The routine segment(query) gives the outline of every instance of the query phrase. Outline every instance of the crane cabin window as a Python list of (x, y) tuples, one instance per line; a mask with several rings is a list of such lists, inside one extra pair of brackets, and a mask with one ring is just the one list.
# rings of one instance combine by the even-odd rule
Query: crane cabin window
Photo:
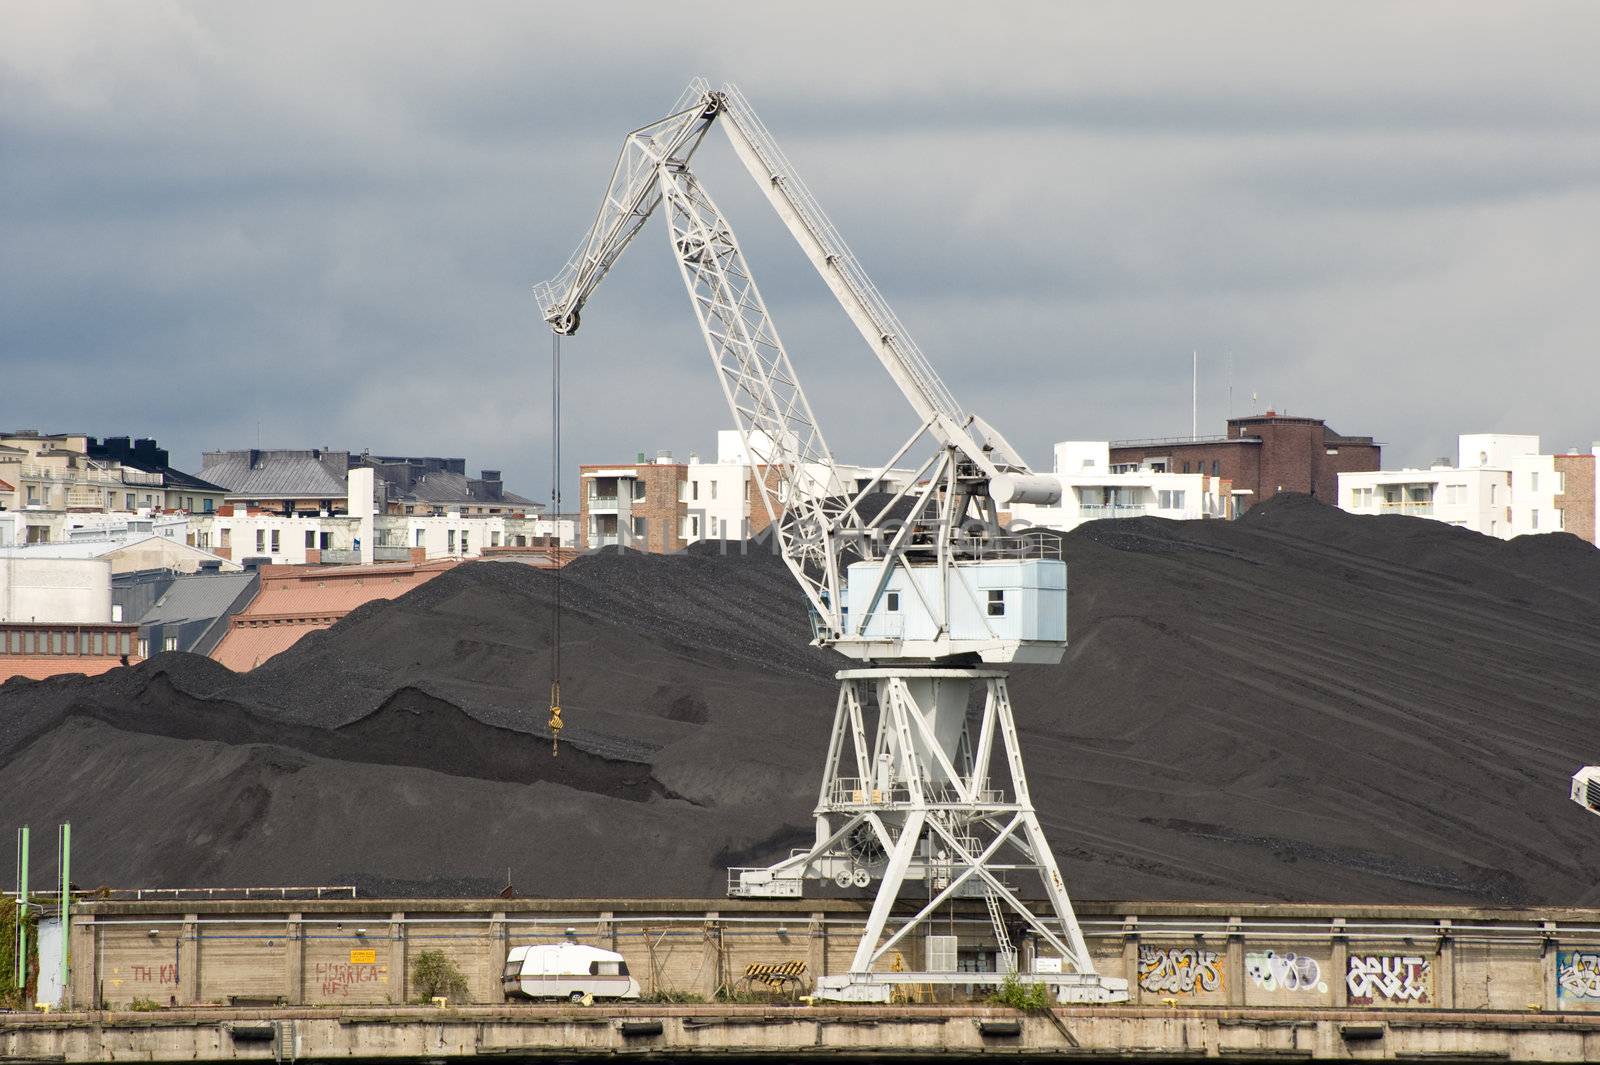
[(987, 615), (993, 617), (1004, 616), (1006, 612), (1005, 593), (1004, 589), (990, 589), (987, 593)]
[(885, 611), (892, 613), (898, 613), (900, 609), (900, 597), (899, 592), (893, 591), (885, 593)]

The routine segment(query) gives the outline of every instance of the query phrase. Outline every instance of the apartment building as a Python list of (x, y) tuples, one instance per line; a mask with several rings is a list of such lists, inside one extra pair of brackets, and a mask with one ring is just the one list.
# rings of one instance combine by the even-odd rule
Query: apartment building
[[(633, 465), (586, 465), (579, 467), (582, 492), (579, 521), (587, 548), (620, 545), (653, 552), (672, 552), (702, 540), (741, 541), (765, 535), (773, 519), (762, 499), (758, 478), (765, 478), (780, 517), (787, 506), (789, 487), (769, 459), (774, 450), (763, 433), (753, 433), (749, 449), (738, 430), (719, 430), (715, 460), (707, 462), (691, 451), (687, 463), (677, 463), (670, 452), (661, 452), (650, 462), (641, 451)], [(877, 470), (859, 465), (809, 463), (799, 480), (812, 493), (841, 497), (853, 496), (866, 486)], [(892, 493), (909, 482), (915, 471), (891, 469), (884, 479), (884, 489)]]
[(660, 452), (649, 462), (642, 451), (633, 464), (579, 465), (580, 495), (579, 524), (585, 549), (619, 546), (658, 553), (673, 553), (686, 547), (688, 465), (674, 461), (671, 452)]
[(191, 543), (230, 559), (259, 559), (274, 565), (350, 565), (478, 558), (490, 548), (524, 547), (553, 540), (563, 547), (576, 546), (576, 526), (572, 519), (548, 519), (537, 513), (476, 514), (447, 509), (442, 513), (386, 513), (379, 510), (386, 493), (373, 467), (358, 466), (345, 471), (345, 483), (337, 494), (338, 508), (330, 512), (284, 513), (281, 507), (262, 509), (230, 502), (212, 514), (189, 517)]
[(1067, 532), (1085, 522), (1105, 518), (1152, 516), (1176, 520), (1227, 519), (1235, 516), (1235, 499), (1230, 482), (1207, 472), (1168, 472), (1164, 463), (1148, 460), (1139, 464), (1123, 463), (1121, 468), (1113, 469), (1110, 444), (1103, 441), (1070, 441), (1055, 443), (1052, 475), (1061, 486), (1061, 501), (1051, 506), (1016, 504), (1002, 518), (1014, 531), (1027, 528), (1049, 528)]
[(0, 510), (25, 515), (10, 533), (21, 543), (41, 543), (60, 538), (71, 516), (114, 513), (144, 515), (166, 512), (203, 513), (214, 509), (224, 499), (222, 488), (169, 466), (168, 453), (152, 440), (111, 437), (102, 442), (86, 434), (44, 434), (32, 429), (0, 433)]
[(1396, 514), (1428, 518), (1504, 539), (1526, 534), (1563, 531), (1600, 545), (1600, 520), (1595, 509), (1600, 480), (1600, 444), (1553, 454), (1541, 453), (1540, 436), (1513, 434), (1466, 434), (1459, 437), (1456, 464), (1442, 460), (1427, 468), (1340, 474), (1338, 506), (1354, 514)]
[(285, 516), (329, 516), (349, 512), (345, 476), (354, 469), (372, 470), (376, 488), (376, 513), (429, 516), (521, 516), (540, 513), (544, 506), (505, 490), (499, 470), (483, 470), (478, 478), (468, 477), (463, 458), (384, 456), (329, 449), (251, 449), (205, 452), (200, 476), (226, 488), (226, 503), (254, 511)]
[(1229, 482), (1239, 513), (1281, 491), (1301, 492), (1331, 503), (1338, 498), (1338, 476), (1342, 472), (1379, 470), (1381, 463), (1381, 446), (1370, 436), (1345, 436), (1328, 427), (1322, 419), (1290, 416), (1270, 410), (1260, 415), (1228, 419), (1224, 436), (1200, 437), (1175, 437), (1117, 441), (1110, 443), (1110, 461), (1113, 472), (1143, 469), (1165, 473), (1201, 473)]

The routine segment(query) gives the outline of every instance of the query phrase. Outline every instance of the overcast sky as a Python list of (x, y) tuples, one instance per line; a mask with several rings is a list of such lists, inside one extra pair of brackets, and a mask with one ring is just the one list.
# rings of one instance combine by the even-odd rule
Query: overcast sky
[[(510, 488), (541, 499), (549, 492), (549, 338), (528, 290), (558, 269), (589, 223), (624, 132), (661, 116), (693, 74), (740, 84), (956, 395), (1047, 469), (1051, 441), (1188, 433), (1191, 350), (1200, 351), (1199, 428), (1271, 406), (1382, 440), (1389, 467), (1452, 454), (1457, 432), (1538, 432), (1549, 450), (1600, 439), (1600, 3), (747, 4), (93, 3), (0, 1), (0, 427), (156, 436), (191, 471), (204, 448), (316, 446), (466, 457), (470, 468), (502, 467)], [(577, 463), (628, 460), (639, 450), (710, 453), (727, 416), (658, 218), (598, 292), (565, 350), (567, 490)], [(849, 462), (882, 462), (912, 424), (906, 407), (716, 132), (697, 167), (735, 226), (835, 453)]]

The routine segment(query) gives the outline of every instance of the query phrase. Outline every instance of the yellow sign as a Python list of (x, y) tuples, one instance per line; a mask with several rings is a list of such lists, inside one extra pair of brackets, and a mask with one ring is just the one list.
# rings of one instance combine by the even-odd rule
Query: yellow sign
[(349, 955), (350, 964), (376, 964), (376, 949), (352, 949)]

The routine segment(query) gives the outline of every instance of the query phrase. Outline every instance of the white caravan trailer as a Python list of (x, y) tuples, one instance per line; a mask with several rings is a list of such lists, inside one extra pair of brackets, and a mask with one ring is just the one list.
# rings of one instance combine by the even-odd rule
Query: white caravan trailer
[(576, 1002), (588, 995), (598, 998), (638, 999), (641, 987), (628, 973), (627, 964), (620, 953), (572, 942), (554, 944), (514, 947), (509, 951), (503, 975), (503, 989), (507, 995), (531, 998), (566, 998)]

